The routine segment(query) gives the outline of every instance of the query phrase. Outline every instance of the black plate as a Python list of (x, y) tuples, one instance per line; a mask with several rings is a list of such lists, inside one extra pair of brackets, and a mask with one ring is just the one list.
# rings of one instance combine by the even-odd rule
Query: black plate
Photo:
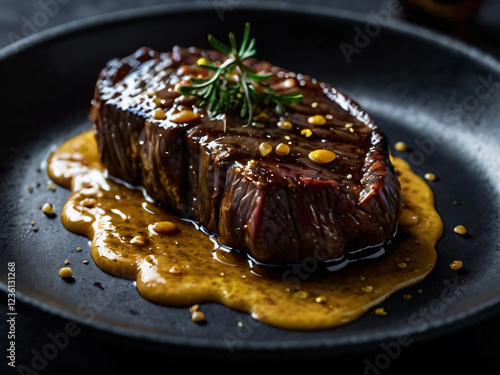
[[(286, 5), (244, 4), (225, 13), (223, 22), (212, 6), (185, 5), (119, 13), (57, 28), (0, 51), (0, 115), (3, 133), (0, 142), (1, 188), (0, 257), (0, 278), (2, 290), (6, 290), (7, 262), (16, 262), (16, 298), (51, 313), (103, 331), (182, 348), (209, 348), (220, 353), (229, 353), (232, 346), (239, 353), (285, 349), (332, 356), (407, 333), (414, 338), (426, 338), (461, 326), (500, 309), (500, 233), (499, 229), (500, 185), (499, 152), (500, 63), (466, 45), (431, 32), (394, 21), (378, 30), (373, 17), (307, 6), (291, 9)], [(44, 161), (58, 143), (90, 127), (88, 116), (89, 103), (99, 71), (110, 58), (129, 54), (144, 44), (160, 50), (169, 50), (174, 44), (207, 47), (206, 34), (211, 33), (224, 38), (231, 29), (241, 33), (245, 21), (250, 21), (258, 44), (258, 57), (331, 83), (360, 103), (371, 115), (393, 143), (402, 140), (409, 144), (412, 150), (402, 154), (420, 175), (433, 171), (439, 179), (430, 183), (437, 197), (437, 208), (445, 221), (445, 232), (437, 247), (439, 260), (431, 275), (419, 285), (397, 293), (383, 304), (389, 315), (382, 318), (370, 311), (358, 321), (333, 329), (314, 332), (289, 331), (268, 326), (218, 304), (208, 303), (203, 306), (209, 324), (198, 325), (191, 322), (187, 309), (158, 306), (141, 298), (132, 282), (112, 277), (99, 270), (95, 264), (84, 265), (82, 261), (90, 258), (88, 240), (64, 230), (58, 218), (47, 219), (38, 207), (48, 200), (59, 210), (70, 193), (59, 186), (55, 193), (48, 190)], [(72, 262), (76, 282), (66, 284), (57, 273), (68, 257)], [(340, 47), (343, 42), (356, 48), (349, 64)], [(464, 224), (471, 234), (463, 237), (453, 233), (453, 226)], [(453, 272), (448, 265), (455, 259), (463, 260), (464, 270)], [(406, 292), (414, 296), (409, 302), (401, 297)], [(31, 219), (40, 230), (36, 233), (31, 229)], [(362, 42), (359, 29), (369, 34)], [(237, 327), (239, 320), (245, 324), (243, 330)], [(28, 193), (27, 186), (34, 186), (34, 193)], [(100, 281), (104, 290), (92, 285)]]

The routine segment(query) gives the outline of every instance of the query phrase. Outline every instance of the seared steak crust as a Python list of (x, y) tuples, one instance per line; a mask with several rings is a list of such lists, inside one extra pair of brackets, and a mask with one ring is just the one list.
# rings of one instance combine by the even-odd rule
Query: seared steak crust
[[(152, 197), (200, 223), (210, 232), (217, 233), (220, 243), (238, 249), (246, 249), (254, 259), (262, 262), (297, 263), (311, 256), (321, 260), (338, 259), (347, 253), (363, 248), (380, 245), (394, 234), (402, 208), (402, 197), (399, 183), (390, 160), (386, 139), (372, 120), (357, 104), (330, 85), (300, 74), (290, 72), (262, 61), (252, 60), (247, 62), (255, 71), (272, 72), (269, 84), (277, 93), (299, 91), (304, 95), (303, 101), (286, 107), (283, 114), (276, 108), (267, 108), (249, 124), (236, 114), (228, 113), (213, 119), (203, 109), (196, 106), (196, 98), (179, 96), (175, 87), (188, 81), (191, 76), (205, 76), (208, 72), (195, 65), (200, 56), (223, 61), (219, 52), (175, 47), (172, 52), (160, 53), (144, 47), (127, 58), (110, 61), (102, 72), (97, 83), (91, 113), (101, 158), (110, 174), (132, 184), (142, 185)], [(314, 163), (307, 155), (317, 149), (327, 149), (336, 153), (335, 161), (323, 164)], [(176, 113), (186, 109), (196, 112), (199, 117), (185, 122), (172, 121)], [(307, 120), (313, 115), (321, 115), (328, 121), (322, 126), (312, 124)], [(258, 146), (263, 142), (273, 145), (273, 151), (263, 158)], [(279, 155), (274, 151), (280, 142), (290, 146), (288, 155)], [(279, 126), (286, 120), (293, 126), (286, 130)], [(166, 118), (157, 115), (159, 108), (166, 114)]]

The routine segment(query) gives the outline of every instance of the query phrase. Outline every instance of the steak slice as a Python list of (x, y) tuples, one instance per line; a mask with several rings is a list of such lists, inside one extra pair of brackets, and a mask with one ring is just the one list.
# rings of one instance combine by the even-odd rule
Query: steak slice
[[(357, 104), (330, 85), (301, 74), (296, 74), (262, 61), (250, 59), (246, 63), (258, 72), (272, 72), (273, 76), (267, 81), (277, 94), (300, 91), (304, 97), (302, 102), (288, 105), (282, 114), (277, 108), (265, 108), (249, 123), (234, 113), (226, 113), (213, 118), (195, 104), (198, 98), (178, 95), (177, 86), (188, 84), (191, 77), (204, 78), (209, 72), (195, 64), (200, 57), (223, 61), (225, 56), (217, 52), (176, 47), (171, 52), (160, 53), (144, 47), (125, 59), (110, 61), (101, 73), (97, 83), (91, 113), (101, 159), (112, 175), (132, 184), (142, 185), (153, 198), (201, 224), (209, 231), (217, 234), (220, 243), (236, 249), (246, 249), (255, 260), (267, 263), (299, 263), (310, 257), (323, 261), (338, 259), (366, 248), (380, 246), (395, 233), (402, 206), (400, 186), (391, 163), (386, 139), (372, 120)], [(337, 156), (332, 162), (320, 164), (308, 158), (309, 153), (319, 149), (332, 150)], [(264, 141), (274, 149), (263, 157), (258, 147)], [(275, 149), (281, 143), (288, 144), (290, 152), (280, 156)], [(322, 125), (311, 124), (311, 116), (320, 115), (327, 121)], [(184, 119), (178, 117), (186, 113), (191, 116)]]

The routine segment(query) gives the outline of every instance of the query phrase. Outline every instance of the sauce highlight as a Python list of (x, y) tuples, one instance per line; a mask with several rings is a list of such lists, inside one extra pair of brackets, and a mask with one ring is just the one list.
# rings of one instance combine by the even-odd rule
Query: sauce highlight
[[(174, 306), (187, 306), (208, 301), (219, 302), (233, 309), (250, 313), (254, 318), (271, 325), (283, 328), (308, 330), (331, 328), (354, 320), (397, 290), (418, 283), (434, 268), (437, 256), (434, 246), (443, 232), (443, 223), (434, 206), (434, 195), (430, 188), (402, 159), (391, 157), (401, 184), (405, 207), (399, 223), (399, 231), (387, 255), (370, 264), (350, 265), (337, 272), (321, 272), (320, 264), (312, 259), (304, 263), (301, 269), (264, 267), (254, 264), (243, 254), (216, 246), (215, 240), (191, 223), (167, 212), (143, 195), (142, 190), (128, 187), (105, 177), (105, 167), (99, 162), (96, 142), (92, 130), (64, 142), (51, 156), (48, 165), (49, 176), (57, 183), (71, 189), (73, 193), (65, 205), (61, 215), (63, 224), (68, 230), (91, 238), (91, 257), (102, 270), (114, 276), (136, 280), (138, 290), (143, 297), (156, 303)], [(157, 234), (153, 229), (154, 223), (169, 220), (181, 230), (176, 233), (167, 235)], [(146, 240), (139, 243), (130, 240), (139, 235)]]

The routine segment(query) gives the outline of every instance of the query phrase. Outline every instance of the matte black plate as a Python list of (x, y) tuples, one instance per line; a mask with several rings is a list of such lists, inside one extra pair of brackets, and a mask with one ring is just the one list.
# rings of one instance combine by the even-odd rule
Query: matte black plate
[[(183, 348), (206, 348), (228, 354), (231, 348), (244, 353), (286, 349), (331, 356), (405, 334), (422, 339), (461, 326), (498, 309), (500, 300), (500, 236), (498, 215), (500, 204), (500, 174), (498, 158), (500, 131), (498, 111), (500, 107), (500, 64), (481, 52), (439, 35), (394, 21), (379, 30), (373, 26), (373, 18), (344, 12), (302, 6), (291, 10), (285, 5), (256, 3), (225, 12), (223, 22), (211, 6), (187, 5), (121, 13), (65, 26), (37, 35), (22, 45), (12, 46), (0, 52), (0, 92), (2, 136), (0, 140), (1, 166), (0, 278), (2, 289), (6, 290), (7, 262), (16, 262), (17, 298), (49, 312), (107, 332)], [(209, 303), (202, 306), (209, 324), (199, 326), (191, 321), (187, 309), (155, 305), (141, 298), (132, 282), (108, 276), (94, 264), (84, 265), (82, 261), (90, 258), (88, 240), (64, 230), (58, 217), (49, 220), (38, 208), (48, 200), (60, 211), (70, 192), (58, 187), (55, 193), (48, 190), (44, 161), (57, 144), (91, 126), (88, 117), (89, 104), (98, 73), (110, 58), (126, 56), (144, 44), (160, 50), (169, 50), (174, 44), (207, 47), (206, 36), (210, 32), (224, 39), (231, 30), (241, 33), (245, 21), (250, 21), (258, 44), (258, 57), (297, 72), (303, 72), (333, 84), (360, 103), (371, 115), (393, 143), (402, 140), (412, 148), (401, 156), (411, 162), (417, 174), (436, 173), (438, 180), (430, 183), (437, 197), (437, 208), (445, 221), (445, 232), (437, 247), (439, 260), (431, 275), (419, 285), (397, 293), (383, 304), (389, 315), (382, 318), (370, 311), (358, 321), (333, 329), (314, 332), (289, 331), (268, 326), (218, 304)], [(69, 257), (75, 276), (75, 283), (65, 283), (57, 273)], [(343, 41), (357, 48), (349, 64), (339, 46)], [(372, 27), (368, 41), (362, 45), (356, 35), (370, 23)], [(470, 234), (463, 237), (453, 233), (453, 226), (465, 224)], [(457, 273), (448, 266), (455, 259), (463, 260), (464, 268)], [(401, 297), (406, 292), (414, 296), (409, 302)], [(31, 219), (39, 229), (35, 234), (31, 227)], [(236, 325), (239, 320), (245, 324), (243, 330)], [(34, 193), (28, 193), (27, 186), (34, 186)], [(94, 286), (99, 281), (105, 290)]]

